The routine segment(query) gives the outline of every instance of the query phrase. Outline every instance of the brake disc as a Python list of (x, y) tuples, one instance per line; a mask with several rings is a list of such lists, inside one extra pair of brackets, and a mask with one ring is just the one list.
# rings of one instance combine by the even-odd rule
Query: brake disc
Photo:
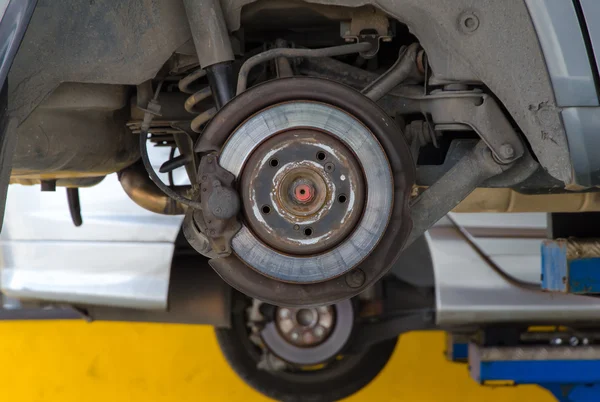
[(391, 169), (384, 152), (373, 134), (353, 116), (327, 104), (303, 101), (275, 105), (256, 114), (241, 125), (230, 137), (220, 156), (220, 165), (235, 175), (241, 183), (242, 204), (245, 214), (245, 224), (232, 241), (232, 249), (247, 265), (270, 277), (287, 282), (302, 283), (320, 282), (339, 276), (358, 265), (373, 250), (386, 229), (392, 208), (393, 188)]
[(249, 296), (279, 305), (302, 306), (334, 302), (351, 297), (382, 276), (398, 255), (411, 229), (411, 222), (408, 212), (408, 199), (415, 175), (409, 149), (399, 128), (378, 106), (351, 88), (326, 80), (294, 77), (272, 81), (250, 89), (227, 104), (209, 124), (196, 148), (200, 152), (220, 151), (219, 164), (235, 176), (243, 213), (241, 230), (233, 237), (231, 244), (234, 255), (211, 260), (211, 264), (226, 281)]

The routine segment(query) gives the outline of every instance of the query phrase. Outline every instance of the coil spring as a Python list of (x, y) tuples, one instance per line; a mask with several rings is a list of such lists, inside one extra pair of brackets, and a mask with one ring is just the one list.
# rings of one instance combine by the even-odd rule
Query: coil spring
[(202, 132), (201, 127), (211, 119), (216, 113), (216, 109), (215, 107), (205, 110), (199, 109), (198, 104), (212, 95), (212, 92), (209, 86), (196, 91), (190, 88), (191, 84), (206, 75), (206, 72), (200, 68), (179, 81), (178, 87), (181, 92), (192, 95), (186, 99), (184, 107), (187, 112), (198, 115), (193, 120), (191, 123), (191, 130), (197, 133)]

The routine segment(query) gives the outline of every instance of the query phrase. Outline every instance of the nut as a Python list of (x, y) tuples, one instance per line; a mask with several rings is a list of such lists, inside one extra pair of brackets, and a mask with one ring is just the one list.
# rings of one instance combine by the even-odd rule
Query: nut
[(480, 25), (480, 21), (478, 17), (474, 13), (470, 12), (463, 12), (459, 18), (458, 25), (459, 23), (459, 29), (464, 33), (473, 33), (478, 29)]
[(346, 274), (346, 282), (349, 287), (353, 288), (357, 288), (361, 287), (364, 283), (366, 278), (365, 273), (360, 269), (356, 269)]
[(510, 158), (514, 157), (515, 153), (514, 147), (512, 145), (508, 144), (503, 144), (500, 148), (500, 152), (502, 157), (506, 158)]

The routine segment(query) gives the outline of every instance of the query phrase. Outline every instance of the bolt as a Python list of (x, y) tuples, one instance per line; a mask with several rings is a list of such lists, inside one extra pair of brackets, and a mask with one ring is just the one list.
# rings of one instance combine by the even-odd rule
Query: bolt
[(582, 341), (582, 345), (589, 345), (589, 339), (587, 338), (583, 338)]
[(296, 332), (292, 332), (290, 336), (293, 341), (297, 341), (299, 338), (299, 334)]
[(569, 344), (572, 346), (577, 346), (579, 343), (579, 339), (577, 337), (573, 336), (569, 339)]
[(324, 328), (320, 326), (317, 326), (314, 330), (314, 335), (319, 338), (323, 336), (325, 332)]
[(290, 313), (289, 309), (283, 308), (279, 310), (279, 314), (280, 318), (285, 319), (289, 317)]
[(503, 144), (500, 148), (500, 153), (502, 157), (506, 158), (510, 158), (514, 157), (515, 151), (512, 145), (508, 144)]
[(347, 274), (346, 277), (346, 282), (349, 287), (353, 288), (357, 288), (363, 285), (365, 281), (365, 276), (364, 272), (360, 269), (355, 269)]
[(459, 21), (459, 28), (462, 32), (467, 33), (471, 33), (475, 31), (479, 28), (480, 22), (478, 18), (475, 14), (468, 12), (461, 14)]
[(215, 230), (210, 230), (210, 235), (213, 236), (217, 233), (216, 232)]
[(215, 210), (215, 214), (220, 214), (222, 211), (220, 207), (217, 207)]
[(330, 173), (334, 171), (335, 169), (335, 165), (333, 163), (329, 162), (324, 165), (325, 170)]
[(298, 231), (300, 228), (300, 226), (298, 225), (294, 225), (293, 228), (294, 230)]
[(558, 346), (562, 344), (562, 339), (558, 337), (557, 338), (553, 338), (550, 342), (551, 345)]

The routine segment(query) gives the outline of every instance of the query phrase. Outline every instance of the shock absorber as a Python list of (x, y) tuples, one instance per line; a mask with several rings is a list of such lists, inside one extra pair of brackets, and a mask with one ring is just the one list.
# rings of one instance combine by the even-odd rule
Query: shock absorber
[(233, 86), (233, 73), (231, 64), (235, 59), (229, 36), (229, 33), (221, 6), (221, 0), (184, 0), (184, 4), (190, 25), (191, 32), (201, 68), (207, 72), (209, 82), (217, 110), (222, 107), (234, 97)]
[(181, 79), (178, 86), (181, 92), (192, 95), (185, 100), (185, 110), (190, 113), (197, 115), (191, 123), (191, 128), (194, 132), (199, 133), (201, 132), (201, 127), (211, 119), (216, 114), (217, 110), (215, 107), (203, 110), (199, 106), (200, 102), (210, 97), (213, 93), (209, 85), (197, 91), (192, 89), (191, 85), (198, 80), (206, 75), (206, 71), (201, 68)]

